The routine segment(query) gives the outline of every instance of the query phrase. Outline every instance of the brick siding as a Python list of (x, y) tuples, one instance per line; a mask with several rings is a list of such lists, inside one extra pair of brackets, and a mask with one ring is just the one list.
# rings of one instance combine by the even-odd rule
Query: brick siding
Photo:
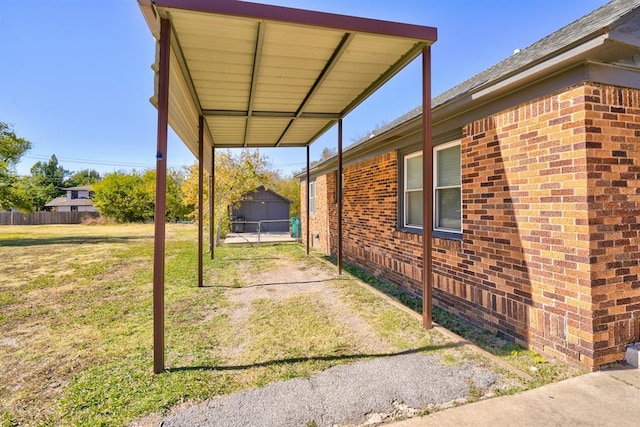
[[(335, 200), (331, 203), (327, 198), (327, 184), (329, 175), (322, 175), (315, 178), (316, 186), (316, 203), (315, 214), (310, 216), (310, 238), (312, 247), (325, 253), (329, 253), (329, 218), (332, 217), (328, 213), (330, 203), (335, 204)], [(301, 181), (301, 216), (303, 223), (306, 217), (307, 207), (307, 194), (306, 181)], [(302, 239), (306, 244), (306, 226), (302, 223)]]
[(594, 347), (596, 351), (596, 364), (601, 365), (618, 360), (628, 343), (640, 341), (640, 118), (640, 91), (601, 85), (585, 86), (584, 101), (587, 106), (585, 116), (585, 148), (587, 152), (588, 194), (591, 275), (592, 291)]
[[(522, 345), (594, 368), (622, 359), (626, 344), (640, 340), (640, 91), (586, 83), (520, 105), (465, 126), (461, 143), (463, 222), (463, 240), (433, 239), (434, 303), (492, 331), (506, 335)], [(393, 151), (345, 167), (343, 240), (345, 261), (399, 284), (412, 293), (422, 294), (422, 235), (398, 231), (398, 154)], [(311, 221), (312, 230), (325, 228), (330, 236), (322, 251), (336, 253), (335, 171), (324, 176), (323, 191), (317, 183), (318, 207), (322, 198), (328, 203)]]

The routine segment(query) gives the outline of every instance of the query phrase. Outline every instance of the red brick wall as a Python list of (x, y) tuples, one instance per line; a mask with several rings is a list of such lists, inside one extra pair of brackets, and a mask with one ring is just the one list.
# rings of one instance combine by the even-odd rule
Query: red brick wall
[(596, 364), (600, 365), (619, 360), (627, 343), (640, 341), (640, 128), (640, 91), (600, 85), (585, 86), (584, 101), (587, 105), (585, 117), (585, 142), (587, 153), (589, 224), (592, 271), (591, 276), (592, 290), (594, 346), (596, 350)]
[(640, 223), (640, 112), (639, 91), (585, 83), (467, 125), (462, 142), (463, 214), (464, 241), (460, 245), (443, 251), (435, 244), (434, 263), (436, 295), (448, 308), (489, 328), (513, 336), (519, 343), (596, 368), (623, 358), (626, 344), (640, 340)]
[(521, 344), (575, 360), (594, 357), (590, 311), (590, 273), (586, 159), (583, 127), (584, 107), (573, 100), (583, 94), (583, 88), (577, 87), (524, 104), (465, 126), (462, 144), (463, 220), (464, 239), (459, 250), (449, 250), (437, 256), (437, 272), (436, 287), (442, 290), (443, 279), (458, 286), (451, 294), (443, 293), (442, 297), (453, 311), (462, 310), (464, 315), (490, 329), (507, 334)]
[[(346, 167), (344, 171), (343, 238), (344, 261), (359, 266), (376, 275), (401, 284), (411, 292), (422, 295), (422, 237), (397, 231), (398, 175), (398, 157), (396, 152), (389, 152)], [(336, 222), (337, 214), (333, 211), (331, 253), (336, 253), (337, 249)]]
[[(623, 357), (625, 344), (640, 340), (640, 235), (640, 92), (592, 84), (582, 84), (532, 101), (466, 125), (461, 143), (463, 211), (463, 241), (434, 238), (433, 260), (435, 304), (489, 329), (514, 338), (518, 343), (595, 368)], [(344, 260), (404, 286), (408, 291), (421, 295), (422, 236), (397, 230), (398, 186), (398, 154), (394, 151), (345, 167), (344, 230)], [(335, 252), (335, 171), (325, 176), (324, 188), (318, 184), (318, 199), (327, 199), (326, 218), (320, 218), (320, 208), (311, 229), (330, 226), (330, 240), (321, 250)]]
[[(316, 181), (316, 205), (315, 214), (310, 216), (310, 245), (315, 248), (325, 253), (329, 253), (329, 216), (328, 211), (331, 204), (335, 204), (335, 200), (331, 202), (327, 198), (327, 186), (330, 175), (323, 175), (311, 179)], [(301, 210), (302, 240), (306, 245), (306, 224), (305, 224), (307, 208), (307, 192), (306, 181), (301, 181)]]

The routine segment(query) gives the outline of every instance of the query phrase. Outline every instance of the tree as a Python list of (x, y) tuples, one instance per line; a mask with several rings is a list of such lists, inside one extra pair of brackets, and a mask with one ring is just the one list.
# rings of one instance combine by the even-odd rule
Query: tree
[(30, 181), (27, 187), (29, 196), (33, 207), (38, 211), (43, 210), (46, 203), (63, 194), (64, 181), (69, 172), (59, 165), (57, 158), (54, 153), (48, 162), (44, 162), (40, 161), (34, 164), (31, 169), (31, 176)]
[[(270, 166), (267, 156), (260, 155), (259, 151), (243, 150), (235, 156), (230, 150), (225, 151), (217, 151), (215, 157), (215, 200), (213, 216), (216, 230), (216, 245), (219, 245), (222, 230), (227, 229), (230, 219), (228, 215), (230, 208), (237, 206), (245, 194), (255, 190), (261, 185), (269, 186), (273, 175), (269, 170)], [(197, 206), (198, 198), (198, 165), (194, 164), (191, 168), (189, 175), (183, 186), (183, 191), (185, 195), (185, 202)], [(208, 188), (207, 180), (205, 180), (205, 198), (207, 198)], [(197, 207), (192, 214), (197, 218)]]
[(386, 121), (377, 121), (371, 130), (358, 134), (350, 138), (350, 143), (356, 143), (365, 140), (369, 139), (380, 134), (383, 128), (387, 126), (388, 122)]
[[(336, 155), (337, 153), (337, 147), (324, 147), (321, 153), (321, 157), (317, 160), (314, 160), (309, 163), (309, 168), (311, 169), (322, 162)], [(297, 176), (306, 173), (306, 166), (301, 169), (293, 172), (291, 176)]]
[[(188, 168), (180, 168), (178, 169), (168, 169), (167, 174), (166, 201), (166, 219), (169, 221), (177, 221), (187, 219), (194, 209), (194, 205), (186, 204), (182, 189), (187, 176)], [(155, 203), (155, 194), (156, 174), (156, 170), (150, 170), (144, 173), (143, 178), (147, 192), (151, 195)]]
[(94, 194), (93, 199), (94, 206), (105, 216), (112, 219), (117, 222), (142, 222), (153, 218), (154, 212), (154, 205), (153, 194), (148, 191), (142, 176), (134, 171), (130, 174), (119, 172), (108, 174), (100, 181), (93, 185)]
[(290, 210), (290, 217), (300, 217), (300, 199), (301, 195), (299, 179), (293, 177), (283, 178), (280, 174), (276, 173), (271, 180), (272, 190), (285, 197), (291, 201)]
[(336, 155), (337, 153), (337, 148), (335, 147), (324, 147), (321, 153), (321, 157), (320, 158), (317, 162), (319, 162), (330, 158)]
[[(181, 188), (184, 196), (184, 203), (190, 206), (194, 208), (188, 216), (192, 219), (197, 221), (198, 215), (198, 181), (199, 167), (197, 162), (188, 167), (187, 176)], [(209, 186), (209, 181), (205, 175), (203, 183), (203, 193), (204, 197), (203, 202), (205, 210), (203, 213), (205, 225), (209, 220), (208, 204)]]
[[(117, 222), (142, 222), (152, 220), (155, 214), (155, 192), (156, 170), (148, 170), (142, 173), (134, 171), (130, 173), (119, 172), (108, 174), (101, 180), (93, 185), (94, 194), (93, 199), (94, 206), (105, 216), (110, 218)], [(182, 186), (185, 180), (185, 171), (181, 169), (170, 169), (167, 174), (166, 218), (171, 221), (184, 220), (194, 207), (185, 204), (182, 192)]]
[(100, 181), (101, 177), (99, 173), (95, 170), (91, 169), (83, 169), (73, 173), (64, 183), (64, 187), (73, 187), (89, 185), (93, 184)]
[[(324, 147), (321, 153), (321, 155), (320, 159), (310, 162), (310, 168), (312, 168), (316, 165), (336, 155), (337, 155), (337, 148), (335, 147)], [(304, 172), (307, 169), (303, 169)]]
[(21, 158), (31, 147), (31, 142), (23, 138), (18, 137), (10, 126), (6, 123), (0, 122), (0, 210), (6, 210), (14, 208), (24, 211), (31, 211), (32, 207), (29, 200), (24, 192), (17, 174), (15, 168)]

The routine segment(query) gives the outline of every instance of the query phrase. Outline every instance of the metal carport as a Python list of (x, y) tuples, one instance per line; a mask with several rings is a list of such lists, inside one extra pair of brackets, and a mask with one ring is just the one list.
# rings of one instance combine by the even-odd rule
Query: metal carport
[[(424, 272), (431, 272), (432, 178), (430, 108), (430, 47), (437, 39), (436, 28), (231, 0), (138, 0), (147, 23), (156, 40), (155, 85), (152, 102), (158, 109), (154, 264), (153, 283), (154, 339), (154, 373), (164, 371), (164, 275), (167, 139), (168, 124), (198, 159), (200, 166), (199, 233), (199, 284), (202, 285), (203, 240), (202, 215), (202, 193), (204, 170), (215, 176), (214, 148), (307, 147), (307, 186), (309, 182), (309, 146), (332, 126), (338, 123), (338, 192), (342, 186), (342, 119), (357, 106), (415, 58), (422, 53), (423, 133)], [(424, 326), (431, 327), (431, 274), (423, 274)], [(341, 202), (338, 207), (338, 269), (342, 262)], [(306, 226), (308, 252), (309, 221), (307, 217)]]

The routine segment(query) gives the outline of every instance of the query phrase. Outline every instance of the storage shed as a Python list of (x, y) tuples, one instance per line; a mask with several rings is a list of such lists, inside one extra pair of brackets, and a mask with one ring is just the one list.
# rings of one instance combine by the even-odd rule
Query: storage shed
[(289, 232), (289, 213), (291, 201), (277, 193), (260, 185), (255, 191), (247, 193), (237, 207), (232, 208), (232, 216), (233, 222), (232, 231), (241, 232), (257, 232), (259, 224), (261, 232)]

